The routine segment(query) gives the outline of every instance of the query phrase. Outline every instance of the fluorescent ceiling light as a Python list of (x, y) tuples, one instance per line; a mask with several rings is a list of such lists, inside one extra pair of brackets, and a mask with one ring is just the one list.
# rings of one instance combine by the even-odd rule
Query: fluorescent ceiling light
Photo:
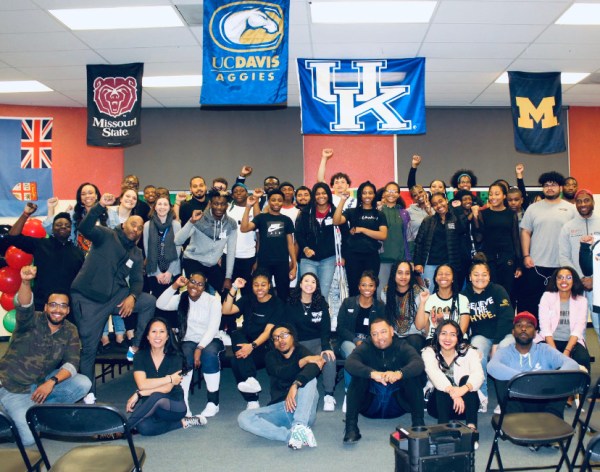
[(183, 75), (181, 76), (165, 76), (143, 77), (142, 85), (149, 88), (152, 87), (200, 87), (202, 84), (202, 75)]
[(37, 92), (51, 92), (54, 91), (41, 83), (37, 81), (0, 81), (0, 93), (14, 93)]
[[(566, 72), (561, 72), (561, 83), (566, 85), (570, 85), (575, 84), (587, 77), (591, 73)], [(508, 76), (507, 72), (502, 73), (494, 83), (501, 84), (509, 84)]]
[(428, 23), (436, 6), (437, 1), (368, 1), (314, 2), (310, 3), (311, 11), (311, 18), (313, 23), (338, 23), (342, 24), (353, 23)]
[(182, 20), (171, 6), (151, 6), (147, 7), (126, 7), (104, 8), (60, 9), (48, 11), (72, 30), (98, 30), (176, 27), (183, 26)]
[(600, 4), (584, 3), (575, 3), (557, 20), (555, 24), (562, 25), (600, 25)]

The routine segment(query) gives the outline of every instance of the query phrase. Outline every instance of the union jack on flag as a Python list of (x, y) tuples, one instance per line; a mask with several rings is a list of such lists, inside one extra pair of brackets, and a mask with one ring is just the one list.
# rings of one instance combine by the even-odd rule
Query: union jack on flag
[(53, 119), (22, 119), (21, 144), (21, 163), (20, 167), (24, 169), (40, 169), (45, 168), (52, 169), (52, 137)]

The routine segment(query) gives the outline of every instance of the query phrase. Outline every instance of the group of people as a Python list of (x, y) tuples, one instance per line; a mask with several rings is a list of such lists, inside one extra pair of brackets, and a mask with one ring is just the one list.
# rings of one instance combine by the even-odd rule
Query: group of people
[[(168, 189), (147, 185), (141, 200), (138, 177), (126, 176), (118, 198), (86, 182), (78, 188), (75, 207), (57, 214), (58, 199), (48, 200), (47, 240), (20, 235), (26, 222), (37, 209), (29, 202), (3, 242), (34, 253), (35, 265), (21, 269), (22, 283), (16, 298), (17, 325), (5, 356), (0, 361), (0, 403), (13, 416), (26, 443), (33, 442), (25, 422), (25, 411), (32, 403), (74, 401), (95, 402), (95, 361), (97, 353), (111, 345), (108, 322), (111, 317), (116, 344), (133, 364), (136, 389), (127, 402), (131, 426), (142, 434), (153, 435), (204, 424), (219, 412), (221, 359), (230, 343), (231, 363), (238, 390), (247, 404), (237, 421), (244, 430), (300, 448), (317, 444), (312, 428), (319, 400), (317, 378), (322, 378), (323, 412), (334, 411), (338, 359), (344, 359), (344, 444), (360, 441), (359, 414), (374, 418), (397, 417), (409, 412), (413, 426), (424, 425), (424, 408), (441, 423), (460, 417), (476, 431), (478, 412), (488, 411), (487, 372), (500, 386), (521, 370), (591, 368), (585, 340), (588, 313), (593, 305), (593, 274), (583, 275), (580, 256), (600, 231), (600, 220), (594, 216), (594, 194), (554, 171), (539, 176), (543, 199), (530, 205), (523, 180), (524, 165), (516, 166), (517, 187), (501, 179), (490, 184), (485, 204), (472, 189), (478, 181), (472, 170), (460, 170), (452, 177), (453, 199), (441, 179), (424, 186), (415, 183), (421, 156), (413, 156), (407, 182), (413, 203), (407, 207), (396, 181), (379, 188), (369, 181), (361, 183), (352, 197), (350, 176), (340, 171), (325, 183), (326, 168), (334, 150), (324, 148), (316, 184), (310, 189), (268, 176), (263, 187), (250, 191), (244, 182), (253, 169), (245, 165), (230, 190), (225, 178), (214, 179), (210, 190), (201, 176), (191, 177), (189, 192), (178, 192), (173, 204)], [(200, 369), (208, 397), (202, 413), (193, 415), (187, 398), (194, 371)], [(258, 370), (265, 367), (270, 380), (270, 403), (261, 407)]]

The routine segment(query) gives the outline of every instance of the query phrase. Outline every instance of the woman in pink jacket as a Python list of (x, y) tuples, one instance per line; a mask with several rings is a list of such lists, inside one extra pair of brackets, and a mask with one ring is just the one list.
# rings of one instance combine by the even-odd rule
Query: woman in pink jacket
[(549, 279), (547, 288), (540, 301), (539, 308), (539, 316), (540, 332), (536, 341), (542, 341), (554, 347), (590, 371), (590, 357), (585, 342), (585, 331), (587, 326), (588, 310), (587, 298), (583, 295), (584, 288), (579, 276), (573, 268), (565, 266), (557, 269)]

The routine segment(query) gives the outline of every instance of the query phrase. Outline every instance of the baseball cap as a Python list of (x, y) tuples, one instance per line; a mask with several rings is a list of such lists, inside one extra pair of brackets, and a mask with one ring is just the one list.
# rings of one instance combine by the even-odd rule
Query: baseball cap
[(532, 314), (529, 312), (525, 311), (517, 314), (514, 319), (513, 324), (514, 325), (518, 324), (521, 320), (527, 321), (533, 324), (536, 329), (538, 326), (538, 322), (536, 317)]

